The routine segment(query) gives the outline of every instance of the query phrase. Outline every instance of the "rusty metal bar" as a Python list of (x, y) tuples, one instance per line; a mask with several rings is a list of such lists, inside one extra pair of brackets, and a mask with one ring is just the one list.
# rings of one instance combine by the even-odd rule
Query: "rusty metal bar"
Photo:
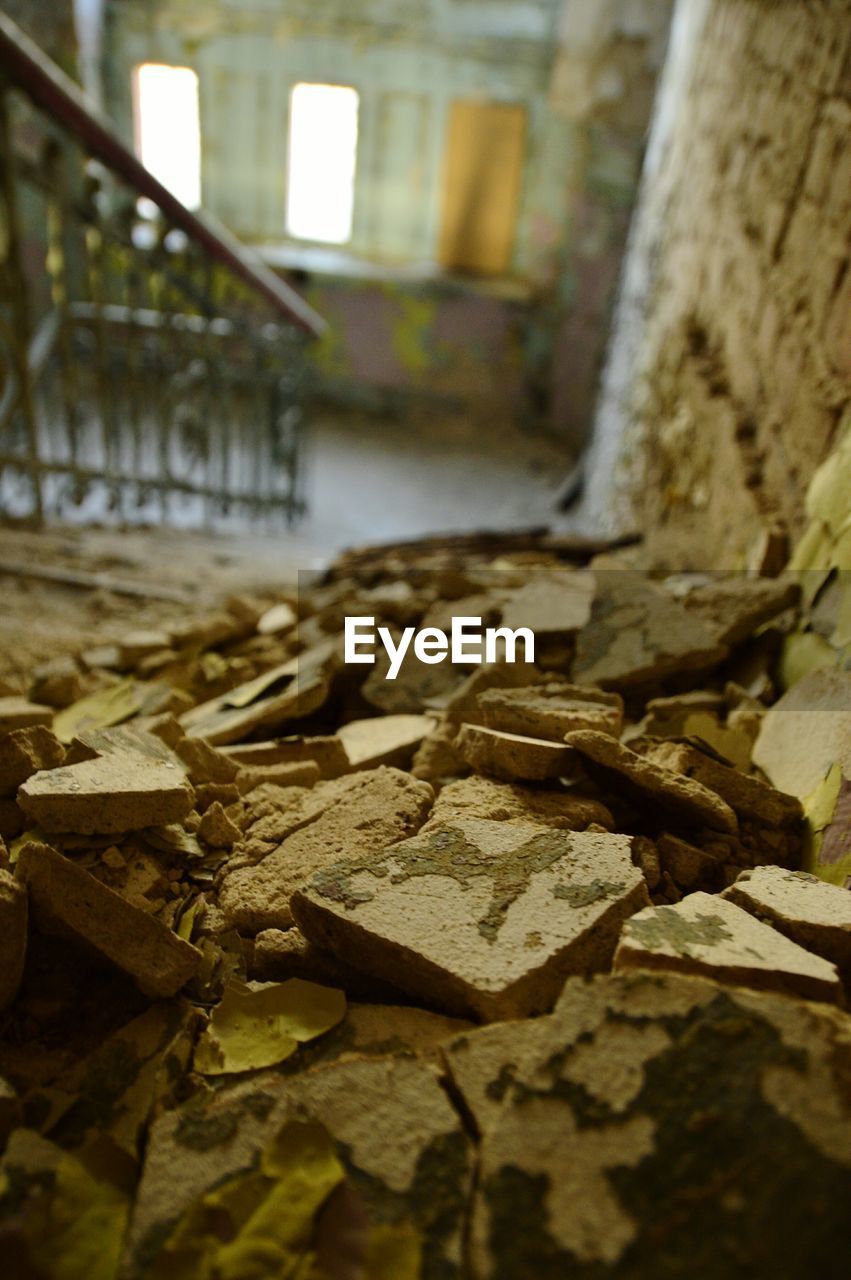
[(138, 193), (152, 200), (173, 224), (202, 246), (206, 252), (263, 297), (283, 316), (315, 336), (321, 336), (326, 330), (325, 322), (299, 295), (281, 280), (251, 251), (208, 215), (195, 213), (185, 208), (141, 163), (99, 116), (76, 85), (5, 15), (0, 12), (0, 66), (7, 81), (24, 91), (34, 104), (62, 123), (87, 151)]

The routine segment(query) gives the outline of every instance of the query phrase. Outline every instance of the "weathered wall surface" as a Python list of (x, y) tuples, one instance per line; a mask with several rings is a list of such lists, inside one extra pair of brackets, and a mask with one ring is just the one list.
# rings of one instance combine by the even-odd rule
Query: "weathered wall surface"
[(76, 77), (77, 73), (76, 58), (77, 52), (74, 25), (73, 0), (3, 0), (2, 10), (10, 18), (56, 62), (68, 73)]
[(364, 400), (427, 390), (459, 399), (479, 414), (515, 412), (528, 426), (544, 425), (579, 446), (588, 434), (612, 301), (639, 176), (645, 133), (673, 0), (372, 0), (354, 5), (348, 0), (237, 0), (213, 7), (205, 0), (115, 0), (109, 7), (107, 98), (111, 112), (130, 138), (130, 76), (134, 65), (150, 58), (194, 67), (200, 76), (205, 204), (243, 238), (266, 245), (274, 263), (273, 246), (284, 242), (287, 105), (291, 85), (301, 79), (351, 83), (360, 93), (360, 137), (352, 257), (403, 266), (434, 258), (440, 227), (442, 167), (449, 109), (455, 98), (525, 103), (529, 116), (528, 146), (510, 276), (525, 285), (528, 301), (519, 303), (469, 281), (457, 289), (439, 278), (414, 280), (404, 270), (377, 283), (367, 272), (310, 269), (309, 291), (332, 322), (333, 336), (319, 353), (319, 371), (325, 385)]
[(820, 0), (806, 5), (787, 0), (679, 0), (655, 122), (599, 413), (586, 513), (604, 526), (638, 520), (650, 533), (651, 550), (693, 566), (742, 564), (761, 526), (781, 522), (795, 539), (805, 526), (804, 497), (811, 474), (838, 441), (851, 394), (851, 149), (851, 0)]

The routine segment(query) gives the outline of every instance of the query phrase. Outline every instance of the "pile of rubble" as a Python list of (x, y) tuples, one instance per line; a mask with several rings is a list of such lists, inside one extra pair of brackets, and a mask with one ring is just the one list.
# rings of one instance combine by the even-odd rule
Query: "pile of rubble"
[[(519, 550), (432, 545), (349, 556), (295, 594), (227, 600), (219, 612), (52, 661), (0, 698), (0, 1007), (1, 1234), (16, 1275), (39, 1277), (259, 1277), (521, 1280), (525, 1277), (841, 1274), (851, 1267), (846, 1215), (851, 1179), (851, 892), (851, 673), (837, 660), (807, 662), (808, 635), (824, 633), (824, 603), (794, 580), (750, 575), (653, 577), (608, 553), (580, 565), (542, 543)], [(445, 627), (457, 615), (535, 631), (535, 663), (428, 664), (407, 653), (396, 680), (382, 667), (343, 663), (343, 621), (356, 615), (390, 628)]]

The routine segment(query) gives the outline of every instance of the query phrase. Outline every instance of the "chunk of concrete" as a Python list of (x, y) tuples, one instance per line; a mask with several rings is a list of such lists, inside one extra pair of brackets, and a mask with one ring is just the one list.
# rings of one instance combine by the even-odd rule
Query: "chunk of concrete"
[(15, 730), (41, 725), (48, 727), (52, 724), (55, 712), (52, 707), (31, 702), (20, 696), (11, 695), (0, 697), (0, 736)]
[(571, 730), (592, 729), (619, 737), (623, 722), (623, 702), (618, 694), (589, 689), (560, 682), (547, 682), (524, 688), (487, 690), (479, 695), (478, 702), (486, 726), (506, 732), (561, 742)]
[(581, 754), (589, 772), (614, 788), (623, 788), (634, 798), (692, 822), (731, 834), (738, 833), (738, 822), (735, 813), (728, 803), (702, 783), (642, 757), (610, 736), (595, 731), (576, 731), (567, 735), (566, 742)]
[(596, 588), (595, 574), (586, 571), (562, 569), (550, 570), (540, 569), (532, 572), (530, 581), (509, 593), (502, 614), (502, 626), (513, 629), (527, 627), (537, 636), (545, 637), (567, 635), (580, 631), (589, 621)]
[(808, 951), (721, 896), (696, 891), (674, 906), (649, 907), (626, 922), (614, 958), (614, 969), (660, 969), (711, 977), (720, 982), (836, 1003), (842, 1001), (842, 984), (835, 965)]
[(338, 777), (348, 771), (349, 763), (344, 747), (338, 735), (290, 736), (262, 742), (236, 744), (223, 748), (223, 753), (243, 767), (263, 767), (280, 764), (299, 764), (311, 762), (318, 766), (321, 777), (326, 780)]
[(689, 612), (665, 591), (648, 581), (642, 574), (619, 567), (597, 569), (597, 591), (590, 620), (578, 635), (572, 675), (577, 682), (612, 689), (628, 689), (657, 683), (674, 675), (706, 672), (719, 663), (730, 652), (703, 620)]
[(0, 739), (0, 796), (5, 798), (15, 795), (19, 786), (37, 771), (55, 768), (62, 764), (65, 757), (65, 749), (52, 732), (43, 725), (36, 725), (15, 730)]
[(430, 827), (418, 836), (365, 858), (341, 860), (327, 867), (293, 896), (291, 911), (306, 937), (375, 976), (393, 982), (431, 1007), (464, 1016), (493, 1019), (531, 1014), (550, 1008), (567, 975), (597, 971), (608, 966), (622, 921), (648, 901), (643, 875), (632, 863), (630, 837), (599, 833), (571, 833), (529, 825), (468, 818)]
[(456, 743), (459, 753), (469, 766), (476, 770), (509, 780), (526, 781), (539, 781), (557, 779), (567, 774), (574, 758), (572, 750), (563, 742), (559, 743), (512, 733), (508, 733), (478, 725), (465, 724), (460, 727)]
[(440, 790), (429, 819), (430, 823), (451, 822), (459, 818), (482, 818), (495, 821), (531, 823), (563, 830), (583, 831), (592, 823), (613, 830), (615, 823), (611, 813), (600, 801), (575, 792), (532, 788), (477, 775), (449, 783)]
[(181, 821), (189, 812), (193, 803), (193, 791), (178, 767), (129, 752), (111, 754), (70, 766), (36, 773), (18, 791), (18, 804), (27, 816), (45, 832), (72, 832), (80, 834), (114, 834)]
[(661, 741), (642, 753), (645, 758), (694, 780), (718, 795), (742, 818), (748, 818), (776, 827), (787, 828), (799, 825), (803, 819), (803, 808), (797, 797), (780, 791), (758, 777), (752, 776), (719, 761), (694, 745), (675, 741)]
[(851, 891), (829, 884), (806, 872), (795, 872), (773, 866), (762, 866), (741, 873), (735, 882), (721, 896), (771, 925), (793, 941), (836, 965), (847, 983), (851, 977)]
[(144, 994), (152, 998), (170, 997), (176, 994), (195, 973), (201, 961), (200, 952), (171, 931), (167, 926), (97, 880), (85, 870), (49, 846), (31, 840), (21, 849), (16, 866), (16, 879), (28, 889), (33, 916), (38, 927), (45, 933), (58, 933), (90, 947), (129, 976)]
[(748, 638), (759, 627), (798, 603), (801, 592), (798, 581), (761, 578), (757, 576), (736, 574), (697, 588), (685, 596), (683, 603), (688, 612), (703, 622), (722, 644), (733, 646)]
[(753, 759), (777, 788), (804, 800), (818, 787), (833, 765), (838, 765), (846, 777), (851, 778), (851, 672), (834, 669), (819, 669), (802, 678), (769, 709), (762, 722), (760, 733), (754, 748)]
[(0, 1010), (5, 1009), (14, 999), (20, 985), (26, 956), (28, 907), (26, 890), (8, 870), (0, 869)]
[[(836, 1009), (673, 974), (632, 973), (568, 981), (551, 1017), (484, 1027), (464, 1034), (443, 1049), (456, 1097), (460, 1097), (481, 1138), (469, 1238), (470, 1272), (480, 1280), (598, 1275), (617, 1280), (659, 1276), (661, 1254), (668, 1276), (830, 1274), (847, 1254), (847, 1200), (834, 1189), (848, 1187), (851, 1174), (851, 1124), (844, 1071), (849, 1061), (848, 1017)], [(786, 1178), (793, 1171), (796, 1193), (791, 1196)], [(721, 1152), (739, 1152), (742, 1158), (726, 1159)]]
[(316, 873), (345, 857), (377, 858), (385, 847), (413, 834), (425, 820), (434, 798), (431, 786), (397, 770), (385, 766), (320, 785), (302, 803), (283, 816), (285, 837), (256, 864), (226, 872), (218, 900), (228, 922), (242, 932), (255, 933), (268, 928), (288, 928), (293, 920), (290, 904), (291, 895)]
[[(145, 1163), (129, 1227), (125, 1274), (134, 1276), (166, 1274), (175, 1256), (168, 1245), (182, 1225), (195, 1222), (209, 1192), (222, 1198), (244, 1178), (246, 1191), (255, 1184), (263, 1150), (289, 1153), (288, 1135), (297, 1143), (309, 1134), (315, 1151), (325, 1136), (329, 1161), (340, 1161), (340, 1183), (316, 1216), (314, 1234), (291, 1255), (299, 1267), (305, 1246), (321, 1254), (328, 1275), (396, 1277), (426, 1275), (418, 1260), (425, 1257), (433, 1277), (461, 1276), (467, 1205), (472, 1183), (474, 1153), (461, 1119), (442, 1088), (437, 1069), (420, 1057), (400, 1055), (346, 1057), (294, 1076), (266, 1073), (259, 1078), (216, 1090), (191, 1105), (168, 1110), (154, 1121), (146, 1148)], [(288, 1174), (299, 1188), (316, 1163)], [(277, 1214), (272, 1225), (278, 1240), (281, 1230)], [(257, 1274), (272, 1275), (264, 1260)], [(226, 1221), (226, 1210), (221, 1210), (216, 1222)], [(254, 1238), (262, 1241), (262, 1226)]]
[(368, 769), (383, 765), (404, 767), (409, 764), (415, 751), (422, 742), (435, 728), (435, 719), (429, 715), (397, 714), (350, 721), (339, 728), (338, 736), (346, 753), (349, 769)]

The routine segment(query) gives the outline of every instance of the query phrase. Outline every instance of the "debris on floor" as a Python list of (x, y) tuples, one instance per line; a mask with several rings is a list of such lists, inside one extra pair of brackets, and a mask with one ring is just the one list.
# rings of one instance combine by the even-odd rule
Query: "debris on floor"
[[(567, 1275), (624, 1277), (745, 1274), (839, 1274), (851, 1266), (845, 1226), (851, 1185), (851, 769), (848, 670), (786, 661), (818, 605), (791, 576), (640, 573), (630, 553), (542, 537), (519, 544), (470, 537), (350, 552), (300, 593), (264, 591), (122, 633), (33, 669), (28, 687), (0, 696), (0, 1230), (15, 1274), (61, 1280), (296, 1275), (315, 1280), (508, 1280)], [(410, 650), (392, 681), (387, 666), (344, 662), (344, 618), (371, 617), (379, 627), (447, 627), (455, 616), (535, 631), (535, 661), (429, 664)]]

